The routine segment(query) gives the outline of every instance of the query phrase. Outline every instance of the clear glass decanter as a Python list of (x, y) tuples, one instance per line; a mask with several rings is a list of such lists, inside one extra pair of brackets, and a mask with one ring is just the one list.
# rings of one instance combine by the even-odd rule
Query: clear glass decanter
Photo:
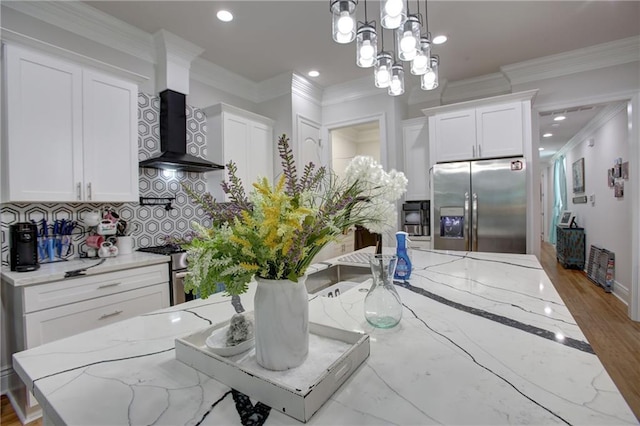
[(373, 277), (373, 283), (366, 296), (364, 303), (365, 313), (365, 317), (368, 322), (375, 327), (380, 328), (389, 328), (393, 327), (399, 323), (401, 319), (403, 309), (400, 297), (395, 288), (393, 282), (393, 278), (397, 262), (397, 256), (393, 255), (387, 255), (377, 254), (370, 257), (370, 265)]

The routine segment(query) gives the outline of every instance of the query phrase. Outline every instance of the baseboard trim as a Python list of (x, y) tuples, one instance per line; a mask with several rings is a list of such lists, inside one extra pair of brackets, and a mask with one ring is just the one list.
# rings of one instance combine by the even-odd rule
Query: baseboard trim
[(613, 288), (613, 295), (615, 296), (623, 302), (628, 309), (629, 306), (628, 301), (630, 297), (630, 293), (629, 289), (625, 286), (616, 281), (614, 281)]

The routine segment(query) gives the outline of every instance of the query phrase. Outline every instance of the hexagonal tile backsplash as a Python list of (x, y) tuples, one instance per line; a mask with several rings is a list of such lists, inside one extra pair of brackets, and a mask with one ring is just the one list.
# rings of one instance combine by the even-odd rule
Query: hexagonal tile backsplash
[[(141, 197), (175, 197), (172, 210), (166, 211), (163, 206), (142, 206), (137, 203), (114, 203), (108, 204), (86, 203), (8, 203), (0, 205), (2, 265), (8, 265), (9, 253), (9, 225), (18, 222), (40, 221), (45, 218), (49, 223), (61, 219), (81, 221), (86, 212), (101, 210), (111, 207), (117, 211), (122, 219), (137, 226), (133, 234), (135, 248), (159, 245), (163, 244), (166, 236), (185, 236), (191, 228), (191, 222), (196, 221), (207, 227), (211, 224), (204, 211), (189, 199), (181, 184), (185, 183), (197, 191), (202, 192), (207, 188), (204, 174), (192, 172), (181, 172), (169, 173), (154, 169), (139, 168), (139, 188)], [(138, 156), (140, 161), (160, 153), (160, 143), (159, 120), (160, 98), (139, 92), (138, 99)], [(187, 106), (187, 149), (190, 154), (206, 158), (206, 117), (200, 109)], [(89, 230), (85, 227), (74, 229), (72, 253), (75, 255), (86, 250), (85, 240)]]

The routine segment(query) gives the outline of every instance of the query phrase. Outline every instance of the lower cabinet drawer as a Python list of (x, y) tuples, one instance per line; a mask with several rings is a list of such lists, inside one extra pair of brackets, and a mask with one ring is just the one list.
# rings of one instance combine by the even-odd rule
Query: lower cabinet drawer
[(68, 279), (49, 283), (30, 286), (24, 288), (24, 312), (28, 313), (110, 295), (169, 281), (168, 263), (154, 265)]
[(169, 285), (167, 281), (159, 284), (76, 303), (36, 312), (25, 315), (25, 323), (26, 345), (27, 349), (46, 343), (116, 322), (169, 306)]

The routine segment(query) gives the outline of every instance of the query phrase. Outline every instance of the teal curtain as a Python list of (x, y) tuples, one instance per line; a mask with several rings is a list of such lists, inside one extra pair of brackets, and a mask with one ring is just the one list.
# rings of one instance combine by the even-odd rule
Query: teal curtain
[(565, 162), (565, 156), (561, 156), (554, 162), (554, 201), (549, 233), (549, 243), (556, 244), (556, 226), (562, 212), (566, 209), (567, 203), (566, 185)]

